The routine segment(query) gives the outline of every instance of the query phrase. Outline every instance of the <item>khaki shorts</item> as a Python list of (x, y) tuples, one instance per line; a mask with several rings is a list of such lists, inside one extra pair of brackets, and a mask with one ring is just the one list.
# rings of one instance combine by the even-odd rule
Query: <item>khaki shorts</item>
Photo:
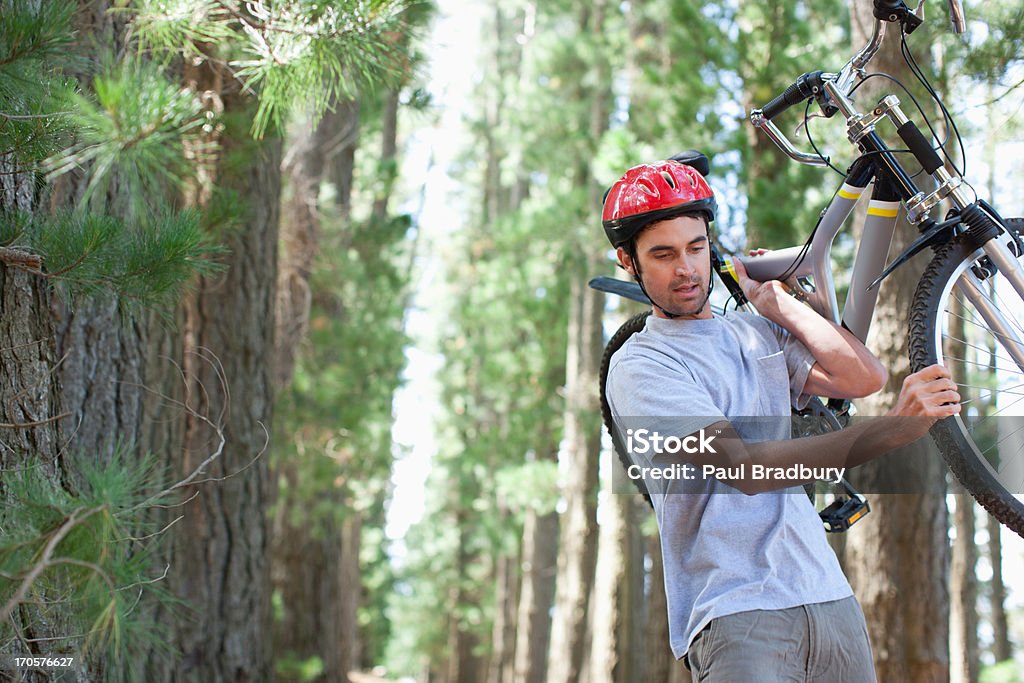
[(812, 604), (781, 610), (754, 610), (716, 618), (696, 636), (686, 655), (694, 683), (789, 683), (875, 683), (876, 679), (867, 631), (862, 611), (854, 596), (837, 601)]

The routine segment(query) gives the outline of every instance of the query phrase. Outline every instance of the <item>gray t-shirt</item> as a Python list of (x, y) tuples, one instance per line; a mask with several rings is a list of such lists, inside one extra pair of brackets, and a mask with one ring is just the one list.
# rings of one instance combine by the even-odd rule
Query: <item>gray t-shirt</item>
[[(711, 477), (697, 482), (662, 480), (649, 485), (660, 532), (672, 650), (678, 659), (685, 654), (694, 637), (715, 617), (757, 609), (780, 609), (841, 599), (853, 593), (826, 538), (821, 521), (801, 487), (747, 496)], [(789, 438), (789, 420), (772, 421), (774, 434), (745, 433), (737, 418), (770, 416), (789, 417), (792, 407), (802, 407), (810, 397), (801, 394), (814, 360), (807, 348), (783, 328), (759, 316), (734, 312), (704, 320), (669, 320), (649, 316), (645, 329), (631, 337), (611, 359), (606, 388), (609, 405), (620, 429), (639, 420), (647, 427), (667, 426), (680, 437), (729, 418), (745, 440)], [(666, 455), (646, 459), (633, 456), (640, 466), (666, 466)]]

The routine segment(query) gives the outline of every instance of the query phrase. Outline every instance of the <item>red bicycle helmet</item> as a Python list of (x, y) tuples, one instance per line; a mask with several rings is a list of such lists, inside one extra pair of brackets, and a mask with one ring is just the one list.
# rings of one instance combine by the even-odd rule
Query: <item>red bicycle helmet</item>
[(672, 160), (668, 160), (650, 164), (643, 164), (630, 169), (611, 187), (605, 199), (602, 220), (605, 233), (614, 248), (626, 244), (644, 227), (652, 222), (667, 219), (681, 214), (699, 212), (705, 214), (709, 222), (714, 220), (717, 204), (712, 190), (702, 175), (694, 168)]

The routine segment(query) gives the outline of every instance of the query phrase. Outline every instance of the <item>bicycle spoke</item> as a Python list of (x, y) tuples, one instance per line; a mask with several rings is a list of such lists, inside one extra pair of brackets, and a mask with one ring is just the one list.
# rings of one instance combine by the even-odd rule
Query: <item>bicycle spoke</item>
[[(981, 367), (988, 369), (993, 369), (989, 363), (984, 363), (977, 361), (973, 361), (968, 359), (950, 356), (945, 356), (945, 360), (952, 360)], [(1007, 372), (1024, 376), (1024, 372), (1009, 370)]]
[[(979, 323), (972, 319), (967, 318), (952, 311), (945, 309), (948, 314), (961, 319), (984, 330), (988, 333), (997, 338), (1002, 339), (1016, 346), (1024, 347), (1024, 343), (1019, 342), (1000, 334), (987, 325)], [(970, 305), (970, 302), (961, 301), (961, 305), (966, 306)]]
[(1002, 438), (994, 444), (980, 453), (984, 455), (991, 451), (993, 449), (997, 447), (1008, 439), (1021, 432), (1024, 431), (1024, 427), (1020, 427)]
[(944, 339), (949, 339), (975, 349), (984, 353), (987, 355), (991, 355), (998, 359), (1011, 364), (1016, 365), (1013, 360), (1002, 356), (1000, 356), (991, 349), (973, 344), (949, 334), (944, 335)]
[[(999, 301), (1001, 310), (1012, 313), (1014, 309), (1006, 304), (1003, 298), (999, 293), (997, 287), (993, 287), (993, 291), (995, 298)], [(1009, 319), (1015, 325), (1019, 331), (1024, 332), (1024, 330), (1012, 315)]]
[[(990, 396), (998, 392), (1003, 394), (1024, 397), (1024, 392), (1012, 391), (1008, 389), (990, 389), (989, 387), (957, 383), (957, 386), (966, 388), (970, 388), (990, 391)], [(1024, 384), (1019, 384), (1011, 388), (1014, 389), (1019, 389), (1024, 388)]]
[(1010, 408), (1024, 400), (1024, 396), (1015, 400), (1008, 405), (998, 410), (994, 413), (988, 414), (983, 417), (974, 423), (976, 428), (984, 424), (989, 420), (995, 417), (999, 417), (1001, 412)]

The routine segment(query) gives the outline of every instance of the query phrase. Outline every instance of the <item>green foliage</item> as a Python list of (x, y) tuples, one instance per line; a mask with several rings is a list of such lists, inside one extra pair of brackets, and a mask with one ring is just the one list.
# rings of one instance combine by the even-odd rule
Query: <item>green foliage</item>
[[(88, 168), (89, 179), (80, 203), (87, 208), (95, 196), (104, 195), (116, 171), (118, 182), (124, 187), (135, 215), (143, 214), (150, 198), (181, 184), (192, 170), (184, 149), (187, 137), (196, 134), (206, 119), (195, 94), (170, 81), (156, 64), (138, 60), (124, 60), (109, 67), (93, 81), (92, 96), (76, 95), (69, 117), (77, 132), (75, 142), (49, 160), (47, 166), (50, 180), (77, 169)], [(199, 141), (194, 139), (191, 151), (194, 156), (204, 154)]]
[(313, 656), (304, 660), (297, 659), (293, 655), (275, 660), (275, 672), (286, 680), (295, 680), (303, 682), (315, 681), (323, 674), (324, 666), (322, 658), (318, 656)]
[(980, 683), (1021, 683), (1022, 679), (1020, 665), (1015, 661), (1011, 659), (992, 665), (984, 667), (980, 674), (979, 679)]
[(392, 457), (390, 432), (392, 399), (405, 361), (403, 351), (407, 338), (402, 328), (409, 276), (402, 257), (409, 218), (373, 219), (344, 226), (331, 222), (328, 214), (321, 246), (322, 255), (310, 280), (313, 294), (308, 341), (298, 358), (292, 387), (284, 393), (283, 414), (292, 434), (287, 452), (302, 461), (297, 488), (289, 492), (290, 503), (308, 502), (291, 509), (303, 518), (292, 522), (316, 526), (320, 517), (344, 515), (345, 511), (333, 497), (324, 497), (325, 490), (341, 488), (352, 505), (362, 510), (381, 504)]
[(280, 126), (285, 112), (295, 111), (294, 106), (306, 104), (318, 115), (339, 98), (353, 95), (353, 83), (368, 83), (395, 72), (397, 53), (394, 37), (389, 37), (389, 32), (400, 30), (399, 17), (405, 3), (394, 0), (338, 0), (328, 4), (303, 1), (277, 4), (248, 3), (248, 9), (255, 15), (253, 22), (241, 21), (247, 39), (241, 46), (243, 57), (233, 62), (246, 86), (261, 89), (260, 105), (253, 123), (253, 133), (260, 138), (270, 125)]
[(158, 57), (182, 52), (187, 55), (196, 56), (203, 54), (201, 43), (220, 44), (231, 40), (234, 34), (230, 23), (233, 15), (229, 5), (219, 0), (133, 0), (122, 7), (115, 7), (112, 11), (128, 14), (130, 18), (130, 37), (134, 38), (139, 51), (154, 51)]
[(0, 153), (12, 155), (20, 167), (28, 167), (57, 150), (67, 134), (69, 125), (66, 116), (74, 90), (73, 84), (61, 74), (60, 65), (68, 63), (71, 40), (70, 23), (75, 7), (73, 3), (47, 0), (39, 4), (23, 0), (6, 3), (0, 15)]
[(408, 34), (424, 21), (430, 10), (430, 3), (413, 0), (294, 0), (266, 2), (222, 2), (215, 0), (136, 0), (119, 9), (130, 17), (130, 35), (139, 51), (166, 61), (178, 54), (192, 59), (213, 56), (228, 63), (233, 74), (257, 100), (257, 110), (251, 122), (251, 134), (260, 139), (271, 128), (279, 128), (289, 115), (299, 112), (312, 112), (314, 121), (343, 97), (352, 98), (358, 90), (377, 83), (396, 80), (408, 70)]
[(212, 272), (219, 267), (212, 258), (223, 253), (223, 249), (210, 243), (199, 227), (199, 215), (192, 211), (176, 213), (165, 209), (133, 225), (104, 215), (61, 212), (52, 218), (36, 215), (13, 214), (0, 218), (1, 229), (13, 237), (7, 241), (0, 231), (0, 243), (17, 245), (42, 256), (45, 275), (61, 286), (70, 301), (77, 296), (101, 296), (115, 294), (125, 305), (136, 304), (164, 307), (175, 302), (196, 272)]
[(495, 473), (497, 497), (515, 510), (532, 509), (541, 515), (554, 512), (559, 497), (557, 463), (551, 461), (532, 461), (519, 465), (502, 468)]
[[(987, 35), (984, 41), (974, 41), (964, 58), (964, 67), (967, 74), (986, 82), (1001, 83), (1011, 66), (1020, 64), (1024, 50), (1024, 8), (1017, 2), (1009, 2), (1005, 0), (987, 0), (968, 7), (967, 20), (978, 21), (983, 26)], [(1017, 82), (1012, 87), (1018, 87), (1022, 84)], [(977, 22), (971, 28), (978, 27)]]
[[(144, 594), (174, 610), (174, 603), (159, 584), (161, 576), (151, 576), (151, 554), (161, 530), (149, 520), (150, 509), (141, 506), (163, 477), (151, 458), (128, 462), (122, 449), (107, 463), (85, 457), (74, 481), (61, 484), (40, 460), (28, 459), (19, 470), (6, 472), (3, 483), (4, 502), (0, 512), (0, 650), (11, 652), (11, 641), (26, 637), (20, 630), (39, 622), (63, 626), (64, 637), (48, 644), (47, 653), (80, 656), (89, 667), (105, 667), (111, 680), (131, 680), (139, 663), (138, 654), (151, 648), (166, 649), (164, 627), (152, 621), (149, 609), (136, 609)], [(10, 618), (15, 607), (19, 610), (17, 618)]]
[[(411, 274), (408, 265), (410, 261), (409, 220), (406, 216), (345, 222), (333, 211), (329, 193), (324, 193), (321, 246), (310, 283), (312, 298), (309, 334), (297, 356), (293, 384), (281, 394), (276, 411), (276, 434), (287, 435), (274, 450), (281, 485), (277, 505), (282, 509), (289, 526), (318, 539), (336, 529), (348, 515), (357, 514), (362, 518), (360, 573), (363, 595), (358, 616), (366, 656), (380, 658), (391, 627), (384, 615), (384, 599), (392, 590), (392, 573), (383, 536), (385, 498), (389, 492), (394, 445), (391, 438), (392, 402), (405, 362), (404, 348), (408, 341), (403, 325)], [(277, 664), (294, 672), (294, 662), (284, 661)]]

